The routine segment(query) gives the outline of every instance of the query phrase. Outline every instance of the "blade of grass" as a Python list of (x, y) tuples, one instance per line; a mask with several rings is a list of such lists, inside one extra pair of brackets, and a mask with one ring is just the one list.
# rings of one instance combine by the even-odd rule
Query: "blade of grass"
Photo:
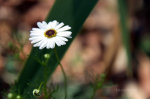
[(121, 29), (122, 29), (121, 33), (122, 31), (122, 38), (124, 45), (124, 46), (126, 50), (128, 63), (128, 76), (131, 77), (132, 77), (132, 68), (131, 65), (132, 67), (131, 60), (131, 55), (130, 40), (130, 36), (127, 26), (127, 21), (128, 23), (127, 18), (128, 18), (127, 5), (127, 1), (125, 0), (118, 0), (118, 6), (120, 17)]
[[(48, 79), (52, 74), (56, 68), (58, 64), (58, 63), (52, 49), (47, 50), (47, 49), (40, 50), (37, 48), (32, 48), (31, 54), (30, 55), (21, 73), (12, 90), (14, 92), (21, 95), (23, 99), (33, 99), (37, 97), (33, 97), (32, 93), (33, 89), (38, 87), (43, 80), (44, 82), (45, 78), (47, 82)], [(56, 48), (57, 52), (60, 59), (62, 59), (62, 58), (73, 40), (76, 36), (80, 29), (81, 29), (82, 25), (95, 5), (98, 0), (60, 0), (56, 0), (54, 5), (46, 20), (48, 22), (54, 20), (56, 20), (60, 22), (64, 22), (66, 24), (71, 26), (72, 27), (71, 32), (72, 30), (72, 39), (69, 40), (66, 45), (58, 48), (57, 46)], [(49, 70), (49, 72), (47, 72), (47, 76), (46, 77), (44, 76), (45, 68), (36, 60), (37, 58), (41, 60), (42, 60), (45, 53), (51, 53), (51, 57), (47, 65), (47, 70)]]

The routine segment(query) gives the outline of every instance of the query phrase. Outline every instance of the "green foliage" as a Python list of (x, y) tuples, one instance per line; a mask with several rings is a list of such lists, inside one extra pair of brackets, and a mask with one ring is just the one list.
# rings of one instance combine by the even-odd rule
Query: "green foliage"
[[(54, 50), (50, 49), (49, 50), (47, 49), (40, 50), (37, 48), (33, 48), (29, 57), (18, 79), (15, 84), (12, 88), (11, 92), (15, 94), (19, 94), (21, 97), (21, 99), (35, 99), (38, 97), (33, 96), (32, 91), (37, 88), (39, 87), (41, 82), (47, 82), (47, 81), (54, 71), (59, 63), (56, 58), (54, 52)], [(62, 58), (73, 40), (76, 36), (80, 29), (81, 29), (82, 25), (94, 6), (98, 0), (56, 0), (56, 1), (53, 7), (46, 20), (48, 22), (53, 20), (57, 20), (59, 22), (63, 22), (67, 25), (69, 25), (73, 28), (71, 29), (72, 33), (72, 39), (69, 40), (65, 46), (60, 47), (56, 47), (57, 53), (60, 59), (62, 59)], [(44, 54), (48, 53), (50, 54), (50, 59), (48, 59), (47, 66), (42, 66), (42, 64), (36, 60), (44, 61)], [(47, 71), (45, 75), (45, 70), (49, 71), (48, 72)]]
[(99, 76), (97, 76), (93, 86), (93, 93), (90, 99), (94, 99), (94, 97), (96, 93), (96, 91), (100, 89), (104, 86), (104, 82), (106, 78), (106, 74), (101, 74), (99, 78)]

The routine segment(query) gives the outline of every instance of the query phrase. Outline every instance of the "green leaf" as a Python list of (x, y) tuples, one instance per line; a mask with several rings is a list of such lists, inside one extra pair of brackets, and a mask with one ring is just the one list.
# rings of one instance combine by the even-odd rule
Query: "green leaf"
[(131, 48), (130, 41), (130, 35), (128, 29), (127, 22), (128, 16), (127, 1), (125, 0), (117, 0), (118, 2), (118, 8), (120, 16), (120, 24), (122, 35), (122, 40), (126, 51), (128, 63), (128, 72), (127, 72), (129, 77), (132, 78), (132, 67), (131, 64), (132, 66), (131, 60), (132, 56), (131, 58), (131, 50), (130, 46)]
[[(40, 50), (37, 48), (33, 48), (29, 57), (25, 64), (24, 68), (21, 73), (19, 78), (12, 89), (12, 91), (16, 93), (21, 95), (23, 99), (37, 99), (32, 94), (33, 89), (38, 87), (42, 81), (47, 81), (57, 67), (58, 63), (56, 60), (55, 54), (52, 52), (55, 52), (51, 49), (47, 50), (47, 49)], [(81, 28), (85, 20), (86, 19), (98, 0), (56, 0), (54, 5), (46, 20), (47, 22), (51, 21), (56, 20), (59, 22), (64, 22), (65, 25), (68, 25), (72, 27), (71, 29), (72, 33), (72, 39), (69, 39), (69, 42), (64, 46), (60, 47), (56, 47), (57, 52), (60, 59), (62, 59), (62, 58), (69, 47), (71, 43)], [(50, 53), (50, 57), (51, 56), (48, 62), (48, 65), (46, 69), (47, 71), (48, 69), (47, 76), (44, 75), (45, 70), (44, 66), (40, 66), (42, 65), (36, 60), (38, 59), (43, 60), (44, 58), (44, 54), (46, 53)]]

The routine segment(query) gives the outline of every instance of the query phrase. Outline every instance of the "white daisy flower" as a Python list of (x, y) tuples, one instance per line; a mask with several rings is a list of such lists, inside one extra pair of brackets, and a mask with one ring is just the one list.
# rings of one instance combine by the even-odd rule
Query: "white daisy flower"
[(34, 47), (39, 47), (39, 49), (43, 49), (44, 48), (51, 49), (49, 48), (53, 49), (55, 47), (55, 43), (58, 47), (59, 46), (65, 45), (68, 40), (67, 38), (71, 38), (71, 36), (72, 32), (68, 30), (72, 29), (71, 28), (70, 26), (66, 25), (64, 27), (64, 23), (62, 22), (60, 23), (55, 20), (53, 21), (48, 23), (44, 22), (46, 21), (38, 22), (37, 23), (38, 28), (32, 28), (32, 30), (30, 32), (30, 36), (29, 40), (30, 40)]

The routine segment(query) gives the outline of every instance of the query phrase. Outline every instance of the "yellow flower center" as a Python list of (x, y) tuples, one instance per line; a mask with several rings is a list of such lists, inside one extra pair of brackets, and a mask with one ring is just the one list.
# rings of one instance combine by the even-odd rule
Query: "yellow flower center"
[(57, 33), (56, 31), (57, 30), (51, 29), (49, 30), (48, 30), (44, 33), (45, 37), (50, 38), (55, 37)]

